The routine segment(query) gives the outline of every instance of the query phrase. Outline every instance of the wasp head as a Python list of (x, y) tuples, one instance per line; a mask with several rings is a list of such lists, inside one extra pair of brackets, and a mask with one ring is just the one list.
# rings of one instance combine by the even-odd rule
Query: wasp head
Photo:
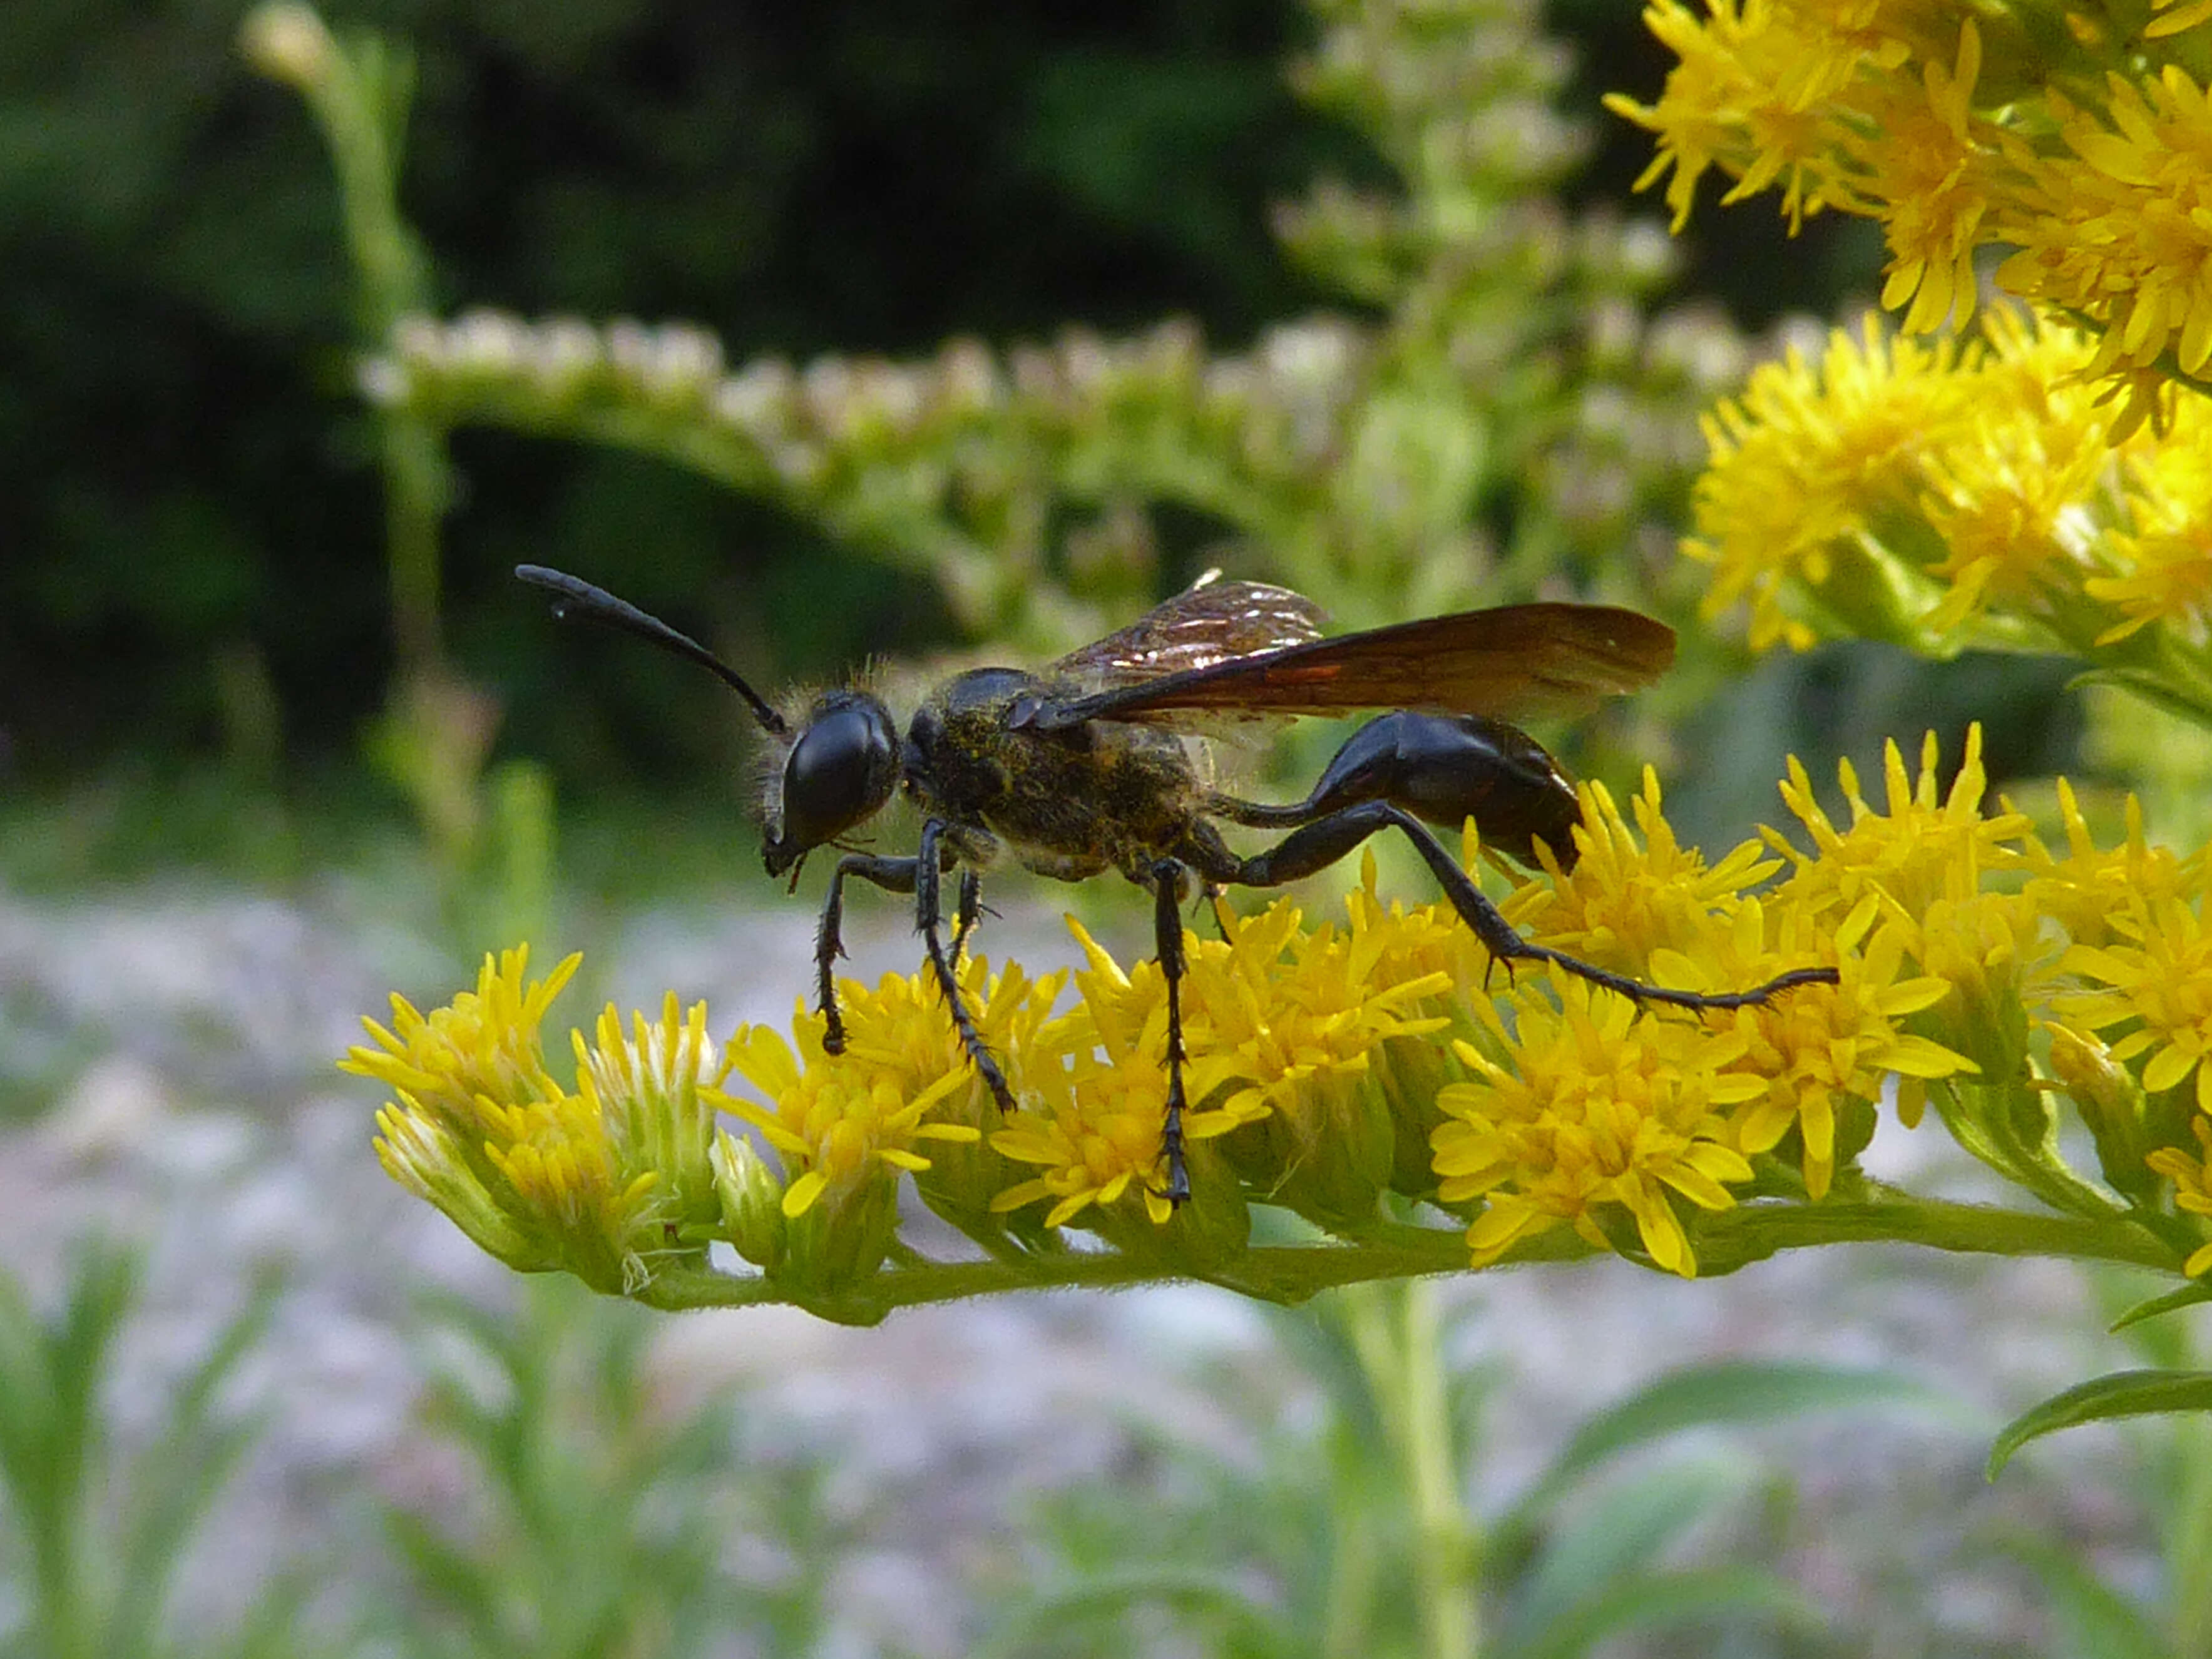
[(884, 703), (869, 692), (842, 689), (817, 697), (764, 793), (764, 863), (771, 877), (790, 871), (812, 848), (834, 841), (871, 818), (887, 803), (898, 783), (901, 747), (896, 726)]

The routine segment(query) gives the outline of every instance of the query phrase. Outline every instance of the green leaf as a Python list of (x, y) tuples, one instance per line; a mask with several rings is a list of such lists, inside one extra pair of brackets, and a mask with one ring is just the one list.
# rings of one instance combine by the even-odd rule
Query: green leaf
[(2212, 1410), (2212, 1372), (2197, 1370), (2135, 1370), (2094, 1379), (2040, 1402), (2005, 1426), (1995, 1439), (1986, 1468), (1987, 1478), (1993, 1480), (2018, 1449), (2034, 1438), (2081, 1424), (2143, 1415)]
[(2087, 1562), (2070, 1550), (2037, 1540), (2023, 1540), (2010, 1543), (2005, 1547), (2034, 1571), (2049, 1601), (2051, 1620), (2060, 1641), (2052, 1652), (2067, 1659), (2174, 1659), (2174, 1649), (2142, 1607), (2096, 1575)]
[(1586, 1423), (1514, 1512), (1516, 1519), (1532, 1514), (1589, 1470), (1614, 1455), (1695, 1425), (1753, 1425), (1817, 1413), (1846, 1411), (1904, 1411), (1965, 1428), (1978, 1427), (1978, 1416), (1954, 1395), (1895, 1370), (1839, 1367), (1806, 1362), (1732, 1361), (1669, 1373)]
[(1615, 1633), (1717, 1620), (1743, 1621), (1758, 1617), (1807, 1637), (1819, 1635), (1826, 1626), (1820, 1609), (1794, 1586), (1760, 1568), (1726, 1567), (1638, 1576), (1613, 1583), (1571, 1610), (1568, 1617), (1545, 1631), (1529, 1645), (1506, 1644), (1498, 1650), (1499, 1659), (1577, 1659)]
[(2197, 1279), (2160, 1296), (2138, 1303), (2118, 1316), (2108, 1328), (2116, 1334), (2134, 1325), (2212, 1299), (2212, 1283)]
[(1692, 1458), (1671, 1458), (1665, 1465), (1609, 1485), (1593, 1504), (1577, 1504), (1574, 1523), (1556, 1534), (1534, 1561), (1504, 1638), (1508, 1648), (1548, 1648), (1553, 1626), (1579, 1624), (1580, 1611), (1597, 1590), (1644, 1573), (1656, 1558), (1708, 1515), (1756, 1483), (1760, 1473), (1753, 1457), (1721, 1450)]
[(1266, 1650), (1289, 1655), (1302, 1645), (1250, 1597), (1249, 1586), (1232, 1574), (1201, 1569), (1179, 1571), (1147, 1567), (1127, 1571), (1091, 1573), (1024, 1602), (1008, 1613), (1003, 1624), (972, 1651), (971, 1659), (992, 1659), (1035, 1651), (1038, 1638), (1048, 1632), (1065, 1636), (1071, 1626), (1115, 1620), (1135, 1606), (1149, 1602), (1170, 1604), (1188, 1614), (1212, 1614), (1237, 1633), (1245, 1650), (1257, 1642)]
[(208, 1353), (173, 1389), (167, 1431), (137, 1461), (131, 1473), (131, 1515), (119, 1538), (123, 1563), (108, 1639), (118, 1650), (157, 1651), (156, 1632), (175, 1570), (228, 1478), (260, 1436), (262, 1423), (224, 1424), (216, 1420), (216, 1395), (240, 1361), (264, 1337), (276, 1310), (281, 1279), (272, 1273), (258, 1281), (245, 1308), (222, 1328)]

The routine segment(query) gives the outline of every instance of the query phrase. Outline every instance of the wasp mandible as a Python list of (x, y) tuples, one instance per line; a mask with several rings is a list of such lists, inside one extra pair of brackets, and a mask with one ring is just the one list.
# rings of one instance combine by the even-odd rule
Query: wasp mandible
[[(1654, 681), (1674, 660), (1672, 629), (1633, 610), (1542, 602), (1457, 613), (1327, 638), (1319, 606), (1288, 588), (1209, 574), (1128, 626), (1037, 670), (977, 667), (935, 687), (901, 733), (884, 702), (866, 690), (839, 688), (817, 696), (796, 727), (696, 640), (589, 582), (544, 567), (521, 565), (516, 576), (555, 595), (555, 614), (614, 626), (707, 667), (738, 694), (775, 747), (761, 805), (767, 872), (791, 878), (815, 848), (838, 850), (817, 931), (815, 963), (829, 1054), (846, 1045), (833, 976), (848, 878), (913, 897), (928, 962), (967, 1056), (1004, 1111), (1018, 1104), (963, 1000), (953, 965), (981, 912), (981, 872), (1002, 855), (1058, 880), (1079, 881), (1112, 868), (1153, 894), (1156, 950), (1167, 988), (1167, 1086), (1162, 1146), (1168, 1200), (1187, 1199), (1181, 985), (1185, 968), (1181, 906), (1193, 878), (1210, 888), (1279, 886), (1318, 872), (1385, 828), (1407, 836), (1458, 914), (1498, 962), (1546, 962), (1634, 1000), (1696, 1010), (1742, 1008), (1800, 985), (1837, 982), (1834, 968), (1799, 969), (1743, 992), (1710, 994), (1655, 987), (1522, 938), (1427, 826), (1457, 830), (1472, 817), (1485, 842), (1533, 869), (1540, 842), (1563, 871), (1574, 866), (1580, 809), (1572, 783), (1541, 745), (1502, 718), (1576, 713)], [(1186, 740), (1222, 720), (1380, 710), (1341, 745), (1305, 799), (1284, 805), (1249, 800), (1214, 787)], [(863, 851), (848, 839), (902, 789), (924, 816), (916, 854), (887, 858)], [(1239, 855), (1221, 836), (1221, 823), (1289, 832), (1264, 852)], [(959, 872), (952, 943), (943, 939), (941, 883), (946, 871)]]

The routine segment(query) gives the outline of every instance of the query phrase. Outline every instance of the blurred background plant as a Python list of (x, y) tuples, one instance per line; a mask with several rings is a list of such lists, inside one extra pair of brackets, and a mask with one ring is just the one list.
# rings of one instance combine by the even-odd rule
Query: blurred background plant
[[(1954, 1401), (1898, 1374), (1809, 1365), (1724, 1364), (1671, 1372), (1590, 1419), (1513, 1500), (1484, 1514), (1456, 1472), (1481, 1466), (1492, 1375), (1451, 1364), (1469, 1314), (1448, 1318), (1430, 1286), (1419, 1283), (1350, 1288), (1267, 1323), (1294, 1385), (1289, 1397), (1231, 1375), (1222, 1384), (1246, 1434), (1237, 1450), (1147, 1431), (1121, 1487), (1085, 1486), (1035, 1504), (1018, 1553), (994, 1568), (998, 1622), (979, 1654), (1053, 1656), (1146, 1650), (1179, 1632), (1200, 1651), (1252, 1656), (1425, 1655), (1437, 1659), (1577, 1654), (1680, 1631), (1783, 1650), (1819, 1637), (1822, 1613), (1777, 1572), (1789, 1475), (1735, 1430), (1820, 1414), (1922, 1415), (1960, 1429), (1971, 1419)], [(1742, 1541), (1741, 1557), (1709, 1546), (1723, 1535)]]
[[(347, 945), (431, 987), (481, 947), (658, 896), (715, 908), (751, 874), (732, 829), (741, 723), (678, 665), (571, 642), (507, 580), (519, 559), (577, 568), (672, 617), (768, 684), (833, 676), (872, 653), (1058, 650), (1218, 562), (1307, 587), (1349, 624), (1540, 592), (1624, 599), (1689, 623), (1705, 577), (1672, 556), (1705, 450), (1698, 414), (1743, 382), (1759, 331), (1869, 290), (1881, 252), (1873, 228), (1829, 216), (1787, 245), (1738, 214), (1671, 245), (1626, 197), (1650, 142), (1596, 112), (1604, 89), (1656, 96), (1666, 66), (1630, 9), (1595, 1), (1157, 4), (1092, 21), (1021, 9), (549, 7), (373, 0), (325, 26), (307, 9), (16, 0), (0, 22), (0, 1080), (11, 1115), (47, 1115), (88, 1170), (19, 1159), (22, 1194), (84, 1200), (71, 1224), (148, 1224), (143, 1199), (118, 1205), (98, 1149), (158, 1140), (181, 1164), (213, 1156), (189, 1123), (86, 1123), (88, 1042), (167, 1063), (205, 1039), (189, 1012), (77, 1013), (81, 985), (129, 981), (134, 953), (93, 903), (143, 904), (114, 878), (228, 878), (301, 896), (349, 883)], [(244, 1580), (242, 1623), (177, 1621), (164, 1593), (221, 1540), (215, 1501), (262, 1425), (220, 1408), (271, 1315), (227, 1307), (179, 1335), (166, 1419), (118, 1416), (110, 1365), (135, 1281), (122, 1256), (92, 1252), (46, 1316), (25, 1292), (0, 1307), (8, 1512), (0, 1566), (8, 1652), (404, 1652), (678, 1651), (744, 1632), (764, 1651), (1031, 1651), (1107, 1629), (1132, 1650), (1244, 1652), (1456, 1652), (1708, 1651), (1653, 1627), (1680, 1613), (1718, 1619), (1741, 1653), (1873, 1650), (1806, 1620), (1795, 1480), (1729, 1447), (1654, 1470), (1613, 1466), (1626, 1448), (1785, 1407), (1925, 1403), (1896, 1377), (1693, 1376), (1598, 1418), (1510, 1504), (1483, 1489), (1525, 1433), (1481, 1433), (1467, 1334), (1413, 1291), (1346, 1298), (1316, 1324), (1271, 1322), (1253, 1356), (1187, 1380), (1139, 1353), (1144, 1389), (1218, 1390), (1232, 1449), (1133, 1420), (1106, 1468), (975, 1529), (953, 1644), (915, 1628), (832, 1628), (891, 1522), (848, 1454), (728, 1396), (667, 1400), (629, 1310), (546, 1294), (512, 1314), (384, 1312), (435, 1378), (388, 1465), (340, 1464), (323, 1583)], [(1940, 670), (1844, 642), (1758, 666), (1706, 628), (1686, 628), (1682, 672), (1576, 740), (1594, 772), (1660, 759), (1685, 837), (1709, 842), (1762, 813), (1784, 748), (1873, 757), (1885, 731), (1987, 719), (1995, 780), (2068, 764), (2078, 723), (2048, 662), (1972, 656)], [(2189, 1638), (2199, 1498), (2161, 1484), (2159, 1545), (2132, 1490), (2092, 1467), (2033, 1510), (2081, 1629), (2168, 1564), (2142, 1641)], [(225, 1060), (198, 1090), (283, 1124), (311, 1085)], [(287, 1000), (264, 975), (239, 1015), (305, 1030), (362, 999)], [(2171, 750), (2112, 720), (2094, 759), (2106, 777), (2154, 775)], [(1980, 1624), (1930, 1595), (1909, 1640), (1960, 1623), (2027, 1651), (2014, 1603)], [(390, 1243), (381, 1223), (344, 1234), (336, 1278)], [(1950, 1536), (1957, 1484), (1901, 1534)], [(2112, 1552), (2081, 1546), (2082, 1494)], [(417, 1455), (435, 1483), (394, 1494)]]
[[(568, 782), (574, 856), (634, 835), (641, 790), (662, 821), (727, 814), (737, 728), (684, 675), (569, 648), (506, 583), (520, 557), (582, 569), (694, 627), (770, 684), (841, 672), (865, 657), (1000, 635), (1026, 648), (1064, 643), (1223, 556), (1312, 586), (1352, 623), (1455, 598), (1560, 587), (1633, 593), (1663, 564), (1699, 445), (1693, 414), (1741, 374), (1742, 334), (1794, 301), (1825, 311), (1847, 265), (1825, 245), (1703, 259), (1693, 306), (1650, 308), (1680, 259), (1649, 222), (1603, 204), (1643, 163), (1635, 134), (1592, 118), (1595, 89), (1655, 74), (1634, 21), (1603, 5), (1563, 12), (1585, 70), (1512, 3), (1403, 18), (1323, 13), (1328, 36), (1283, 4), (1133, 11), (1115, 27), (920, 14), (892, 33), (866, 8), (817, 9), (806, 27), (744, 14), (712, 25), (617, 5), (557, 23), (454, 3), (368, 11), (420, 46), (264, 11), (248, 48), (307, 90), (330, 155), (318, 158), (295, 112), (242, 73), (226, 15), (32, 3), (9, 9), (12, 141), (0, 150), (11, 301), (0, 327), (0, 713), (9, 799), (66, 803), (8, 829), (17, 878), (58, 882), (197, 851), (279, 877), (380, 833), (356, 744), (430, 719), (404, 769), (416, 817), (449, 848), (484, 834), (486, 761), (544, 756)], [(721, 343), (739, 416), (836, 426), (876, 409), (795, 480), (759, 471), (758, 446), (700, 408), (702, 335), (563, 331), (599, 349), (565, 399), (471, 379), (362, 406), (355, 349), (394, 320), (460, 301), (560, 315), (690, 317)], [(1639, 744), (1711, 686), (1694, 672), (1632, 715)], [(547, 447), (487, 422), (574, 432), (622, 419), (621, 444)], [(674, 409), (618, 390), (657, 343)], [(986, 404), (925, 421), (931, 388)], [(465, 340), (537, 342), (495, 325)]]
[[(181, 1559), (257, 1436), (252, 1419), (222, 1410), (220, 1395), (250, 1349), (264, 1336), (276, 1297), (270, 1282), (220, 1328), (205, 1351), (177, 1370), (159, 1423), (138, 1446), (118, 1446), (109, 1395), (115, 1341), (137, 1297), (141, 1265), (129, 1250), (92, 1237), (76, 1250), (56, 1309), (42, 1316), (15, 1276), (0, 1271), (0, 1477), (12, 1546), (9, 1609), (0, 1635), (9, 1651), (53, 1659), (135, 1659), (173, 1651), (170, 1601)], [(296, 1653), (311, 1580), (297, 1563), (276, 1563), (244, 1624), (203, 1650), (246, 1656)]]

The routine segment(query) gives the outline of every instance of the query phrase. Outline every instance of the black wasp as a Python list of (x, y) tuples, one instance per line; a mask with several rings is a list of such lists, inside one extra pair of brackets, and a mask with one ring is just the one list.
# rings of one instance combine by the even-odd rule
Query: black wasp
[[(1499, 962), (1546, 962), (1634, 1000), (1696, 1010), (1741, 1008), (1799, 985), (1836, 982), (1834, 969), (1800, 969), (1746, 991), (1714, 994), (1652, 987), (1524, 939), (1504, 919), (1425, 824), (1456, 830), (1471, 816), (1486, 843), (1534, 868), (1540, 841), (1563, 870), (1574, 865), (1579, 807), (1572, 784), (1538, 743), (1498, 717), (1572, 713), (1649, 684), (1672, 665), (1675, 638), (1665, 623), (1620, 607), (1543, 602), (1463, 612), (1325, 639), (1320, 608), (1288, 588), (1207, 576), (1124, 629), (1036, 671), (986, 666), (959, 674), (932, 691), (901, 735), (886, 706), (869, 691), (842, 688), (817, 696), (796, 728), (705, 647), (580, 578), (526, 564), (516, 576), (556, 596), (556, 613), (620, 628), (708, 667), (739, 694), (776, 747), (763, 799), (767, 871), (793, 880), (807, 853), (827, 845), (840, 851), (821, 916), (815, 959), (830, 1054), (846, 1042), (833, 981), (848, 878), (913, 896), (928, 960), (967, 1054), (1003, 1110), (1017, 1104), (962, 998), (953, 964), (981, 911), (981, 871), (1004, 853), (1037, 873), (1075, 882), (1114, 868), (1154, 895), (1156, 948), (1167, 987), (1166, 1197), (1188, 1196), (1182, 1141), (1182, 902), (1192, 878), (1211, 887), (1283, 885), (1319, 872), (1385, 827), (1407, 835), (1465, 922)], [(1225, 718), (1340, 714), (1390, 708), (1352, 734), (1303, 802), (1273, 805), (1224, 793), (1211, 784), (1185, 738)], [(847, 840), (902, 788), (924, 814), (916, 854), (878, 857)], [(1290, 831), (1265, 852), (1241, 856), (1223, 840), (1218, 823)], [(940, 878), (951, 868), (961, 875), (951, 950), (941, 937)]]

